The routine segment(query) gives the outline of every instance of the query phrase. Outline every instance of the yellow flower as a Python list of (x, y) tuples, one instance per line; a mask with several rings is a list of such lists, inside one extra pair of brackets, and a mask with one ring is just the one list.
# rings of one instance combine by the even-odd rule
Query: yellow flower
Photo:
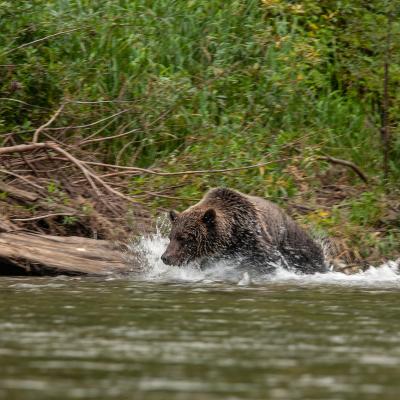
[(291, 11), (296, 14), (304, 14), (304, 9), (302, 4), (293, 4), (295, 5), (291, 5), (290, 8)]
[(273, 8), (281, 4), (280, 0), (262, 0), (263, 5), (269, 8)]

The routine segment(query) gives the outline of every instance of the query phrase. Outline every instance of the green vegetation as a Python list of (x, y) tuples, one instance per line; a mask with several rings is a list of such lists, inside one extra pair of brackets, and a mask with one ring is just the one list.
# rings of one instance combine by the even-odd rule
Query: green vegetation
[[(153, 207), (184, 207), (201, 197), (206, 188), (225, 184), (242, 191), (268, 197), (286, 207), (304, 223), (312, 225), (317, 232), (343, 237), (355, 251), (372, 259), (394, 257), (400, 246), (400, 203), (399, 198), (400, 160), (400, 8), (397, 2), (352, 0), (336, 1), (231, 0), (150, 1), (146, 0), (63, 0), (3, 1), (0, 5), (0, 132), (4, 145), (30, 142), (35, 128), (46, 123), (63, 102), (66, 106), (51, 127), (70, 127), (65, 129), (43, 131), (41, 137), (72, 145), (88, 140), (80, 149), (96, 155), (101, 162), (170, 171), (227, 169), (265, 163), (259, 167), (223, 173), (188, 174), (168, 176), (141, 175), (130, 178), (128, 191)], [(326, 155), (355, 163), (369, 177), (366, 185), (350, 168), (327, 162)], [(48, 192), (59, 190), (56, 182), (52, 182)], [(65, 223), (72, 224), (75, 220), (66, 218)], [(92, 140), (116, 136), (110, 140)]]

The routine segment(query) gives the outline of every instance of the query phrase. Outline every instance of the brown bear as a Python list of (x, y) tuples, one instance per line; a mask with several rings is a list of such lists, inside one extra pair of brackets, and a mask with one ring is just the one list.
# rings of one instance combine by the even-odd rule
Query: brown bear
[(322, 249), (307, 233), (278, 206), (262, 198), (246, 195), (228, 188), (216, 188), (209, 191), (201, 201), (181, 213), (170, 211), (169, 215), (172, 223), (172, 228), (170, 234), (170, 243), (161, 258), (165, 264), (180, 266), (196, 260), (202, 267), (216, 260), (223, 259), (233, 259), (240, 260), (240, 265), (248, 269), (254, 269), (262, 273), (274, 271), (279, 266), (305, 273), (325, 272), (327, 270)]

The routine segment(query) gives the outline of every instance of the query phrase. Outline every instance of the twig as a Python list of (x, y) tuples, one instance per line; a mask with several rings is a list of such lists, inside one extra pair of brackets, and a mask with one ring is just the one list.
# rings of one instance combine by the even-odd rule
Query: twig
[(27, 148), (34, 149), (40, 147), (40, 148), (51, 149), (57, 152), (65, 157), (79, 168), (91, 186), (99, 197), (101, 198), (101, 194), (96, 185), (94, 181), (95, 181), (101, 185), (109, 192), (132, 203), (136, 204), (136, 202), (132, 199), (120, 192), (114, 189), (100, 178), (99, 176), (92, 172), (85, 166), (85, 162), (78, 159), (65, 150), (61, 148), (58, 144), (50, 142), (44, 143), (37, 143), (29, 145), (22, 145), (12, 146), (12, 148), (0, 148), (0, 155), (5, 150), (9, 152), (16, 152), (15, 148), (22, 148), (23, 151), (28, 151)]
[[(161, 172), (153, 170), (136, 167), (129, 168), (133, 171), (160, 176), (170, 176), (191, 175), (212, 174), (219, 173), (232, 172), (251, 169), (257, 168), (279, 162), (287, 161), (293, 158), (284, 158), (282, 159), (269, 161), (241, 167), (237, 167), (221, 169), (197, 170), (190, 170), (178, 172)], [(109, 174), (106, 176), (111, 176), (117, 174), (125, 174), (122, 172), (119, 173)]]
[(114, 103), (135, 103), (135, 101), (133, 100), (120, 100), (116, 99), (114, 100), (107, 100), (89, 101), (73, 100), (69, 100), (68, 103), (77, 104), (95, 104)]
[(79, 143), (80, 146), (95, 142), (100, 142), (116, 138), (128, 135), (136, 131), (141, 130), (137, 128), (127, 132), (121, 133), (116, 135), (98, 138), (95, 139), (85, 140)]
[(54, 143), (48, 142), (46, 147), (55, 151), (63, 155), (80, 169), (83, 174), (95, 192), (98, 196), (101, 196), (101, 194), (94, 182), (92, 178), (94, 174), (89, 171), (83, 164), (83, 162), (82, 162), (60, 147), (56, 144)]
[(124, 172), (107, 174), (102, 176), (124, 175), (129, 173), (136, 172), (160, 176), (168, 176), (191, 175), (198, 175), (212, 173), (221, 173), (238, 171), (243, 170), (252, 169), (280, 162), (292, 160), (292, 157), (288, 157), (277, 160), (272, 160), (265, 162), (254, 164), (247, 166), (230, 168), (222, 169), (198, 170), (190, 170), (178, 172), (164, 172), (147, 169), (136, 167), (129, 167), (103, 163), (86, 161), (85, 163), (90, 165), (94, 165), (113, 168), (118, 169), (122, 169), (126, 171)]
[[(115, 163), (118, 165), (123, 154), (127, 148), (132, 146), (132, 145), (135, 140), (133, 139), (123, 145), (122, 147), (118, 152), (116, 156)], [(138, 150), (139, 152), (141, 148), (141, 144), (137, 149), (135, 153), (137, 153)], [(143, 144), (143, 141), (142, 142)]]
[[(274, 163), (292, 160), (292, 157), (284, 158), (277, 160), (272, 160), (246, 166), (221, 169), (191, 170), (176, 172), (164, 172), (148, 169), (136, 167), (127, 167), (97, 162), (84, 161), (80, 161), (54, 143), (50, 142), (38, 143), (27, 145), (19, 145), (8, 147), (0, 148), (0, 155), (10, 153), (31, 151), (36, 148), (51, 148), (62, 154), (72, 161), (71, 157), (76, 161), (90, 165), (102, 166), (125, 170), (125, 172), (113, 173), (105, 175), (104, 176), (124, 175), (130, 172), (136, 172), (160, 176), (170, 176), (193, 175), (232, 172), (257, 168), (263, 166), (269, 165)], [(334, 162), (350, 166), (354, 169), (354, 166), (363, 176), (362, 180), (366, 179), (364, 175), (355, 164), (344, 160), (333, 159), (332, 157), (326, 157), (328, 161)]]
[[(24, 161), (25, 164), (29, 166), (34, 175), (38, 176), (37, 175), (37, 172), (34, 166), (25, 156), (24, 153), (20, 153), (22, 154), (19, 154), (20, 158)], [(17, 143), (13, 136), (12, 137), (11, 135), (10, 140), (13, 144), (13, 145), (17, 145)]]
[(192, 201), (199, 201), (202, 199), (196, 198), (181, 197), (175, 196), (165, 195), (157, 192), (143, 191), (144, 192), (143, 195), (139, 195), (142, 197), (148, 197), (146, 196), (154, 197), (165, 198), (175, 200)]
[(366, 183), (368, 183), (368, 179), (367, 177), (357, 165), (352, 162), (345, 160), (340, 159), (329, 156), (320, 156), (316, 158), (318, 159), (330, 162), (330, 163), (342, 165), (350, 168)]
[(83, 161), (78, 159), (62, 148), (57, 143), (51, 142), (47, 142), (43, 143), (36, 143), (6, 147), (0, 148), (0, 155), (5, 154), (9, 154), (19, 152), (25, 152), (37, 149), (50, 149), (62, 155), (80, 169), (84, 176), (98, 196), (101, 198), (101, 194), (95, 183), (97, 183), (104, 187), (108, 192), (135, 204), (137, 204), (133, 199), (114, 189), (95, 173), (89, 170), (86, 165), (96, 165), (127, 169), (123, 171), (104, 175), (104, 177), (131, 173), (133, 172), (149, 174), (161, 176), (176, 176), (200, 174), (221, 173), (244, 170), (256, 168), (277, 162), (288, 161), (292, 158), (288, 158), (277, 160), (273, 160), (248, 166), (231, 168), (208, 170), (197, 170), (177, 172), (162, 172), (136, 167), (120, 167), (116, 165)]
[(14, 153), (18, 153), (30, 151), (37, 149), (51, 149), (64, 156), (65, 157), (79, 168), (91, 186), (98, 196), (101, 196), (101, 194), (94, 182), (92, 178), (96, 176), (85, 167), (82, 162), (60, 147), (58, 144), (50, 142), (43, 143), (35, 143), (22, 145), (18, 145), (7, 147), (0, 148), (0, 155), (5, 154)]
[(81, 140), (82, 141), (77, 143), (78, 147), (84, 142), (85, 142), (97, 136), (102, 132), (108, 128), (114, 121), (115, 120), (111, 119), (105, 124), (97, 130)]
[(77, 216), (81, 217), (85, 216), (81, 214), (65, 213), (50, 213), (52, 214), (48, 214), (34, 217), (28, 218), (15, 218), (10, 220), (15, 221), (32, 221), (36, 220), (43, 219), (56, 216)]
[(60, 106), (48, 121), (44, 124), (37, 128), (33, 135), (32, 143), (37, 143), (39, 138), (40, 133), (52, 123), (58, 116), (62, 111), (65, 105), (63, 102)]
[[(109, 192), (132, 203), (137, 204), (134, 200), (120, 192), (114, 189), (108, 184), (95, 174), (82, 165), (83, 163), (76, 159), (75, 160), (81, 163), (81, 165), (86, 172), (84, 172), (85, 177), (89, 176), (98, 183), (100, 184)], [(55, 149), (58, 148), (58, 152), (60, 150), (64, 151), (62, 152), (68, 154), (65, 150), (60, 149), (57, 145)], [(69, 155), (70, 157), (74, 158), (73, 156)]]
[[(54, 128), (48, 127), (47, 127), (42, 130), (49, 131), (59, 131), (71, 129), (81, 129), (91, 127), (105, 121), (117, 116), (130, 110), (126, 109), (118, 112), (112, 115), (88, 124), (73, 126), (53, 127)], [(28, 130), (17, 132), (20, 134), (26, 133), (35, 132), (34, 128), (29, 130)], [(12, 132), (11, 132), (7, 134), (12, 134)], [(68, 102), (64, 103), (67, 104)]]
[(30, 180), (22, 176), (10, 171), (2, 169), (0, 169), (0, 172), (10, 175), (22, 180), (29, 185), (34, 187), (40, 190), (44, 190), (44, 188), (34, 183)]
[(67, 34), (76, 31), (84, 29), (87, 29), (87, 27), (78, 27), (80, 28), (75, 28), (68, 30), (59, 32), (43, 37), (27, 43), (25, 43), (17, 47), (10, 49), (3, 53), (3, 55), (5, 55), (20, 49), (31, 45), (36, 44), (54, 37)]
[(31, 144), (25, 144), (17, 145), (6, 147), (1, 147), (0, 150), (0, 155), (16, 153), (19, 153), (32, 151), (36, 149), (43, 149), (47, 147), (48, 147), (46, 143), (33, 143)]
[(122, 110), (112, 115), (101, 119), (91, 123), (82, 125), (72, 126), (59, 127), (51, 128), (46, 128), (46, 130), (55, 131), (70, 129), (79, 129), (91, 127), (95, 125), (110, 119), (124, 113), (128, 112), (130, 110), (124, 109), (126, 110)]
[(48, 109), (50, 108), (40, 106), (38, 105), (31, 104), (21, 100), (12, 98), (4, 97), (0, 97), (0, 100), (7, 101), (15, 102), (18, 103), (32, 107), (34, 107), (42, 109)]

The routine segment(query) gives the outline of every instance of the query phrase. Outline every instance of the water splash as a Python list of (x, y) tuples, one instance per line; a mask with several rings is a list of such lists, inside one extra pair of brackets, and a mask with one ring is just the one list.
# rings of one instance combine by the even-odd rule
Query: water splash
[(296, 273), (278, 265), (274, 274), (252, 276), (251, 270), (245, 273), (237, 268), (239, 261), (218, 261), (212, 267), (202, 270), (197, 263), (191, 263), (183, 267), (166, 266), (160, 259), (168, 243), (166, 235), (170, 227), (168, 218), (164, 217), (158, 220), (156, 234), (143, 237), (129, 245), (129, 251), (135, 254), (139, 259), (141, 270), (140, 274), (135, 274), (135, 278), (147, 281), (174, 282), (201, 282), (205, 283), (226, 282), (246, 286), (253, 284), (278, 283), (315, 284), (332, 284), (356, 286), (379, 286), (386, 285), (400, 287), (400, 259), (388, 262), (378, 266), (370, 266), (367, 270), (352, 275), (348, 275), (338, 272), (316, 273), (312, 275)]

